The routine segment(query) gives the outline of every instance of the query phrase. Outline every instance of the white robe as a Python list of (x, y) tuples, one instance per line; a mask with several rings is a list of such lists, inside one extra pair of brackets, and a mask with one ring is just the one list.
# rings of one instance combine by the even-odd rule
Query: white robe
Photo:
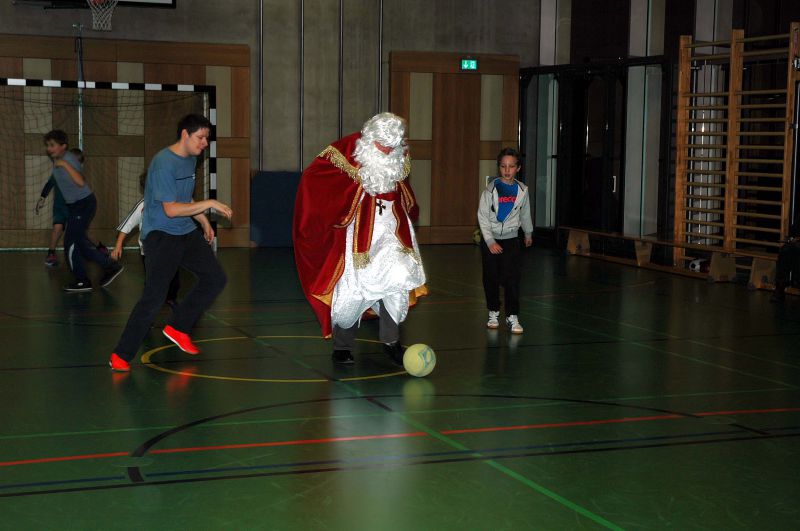
[(362, 314), (370, 307), (377, 313), (379, 311), (378, 302), (383, 301), (385, 307), (392, 318), (398, 324), (404, 321), (407, 315), (409, 306), (409, 291), (424, 284), (426, 280), (413, 227), (409, 219), (409, 226), (414, 252), (405, 249), (395, 235), (397, 221), (392, 211), (393, 201), (379, 200), (376, 206), (371, 244), (369, 252), (369, 261), (365, 267), (359, 268), (354, 267), (353, 252), (354, 222), (347, 227), (345, 262), (344, 272), (334, 288), (331, 310), (332, 325), (342, 328), (349, 328), (359, 321)]

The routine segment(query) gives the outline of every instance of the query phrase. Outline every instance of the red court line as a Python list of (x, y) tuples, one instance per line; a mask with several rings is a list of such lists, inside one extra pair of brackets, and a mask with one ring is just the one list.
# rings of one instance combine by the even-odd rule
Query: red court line
[(45, 458), (0, 462), (0, 466), (10, 466), (32, 464), (36, 464), (52, 462), (93, 459), (100, 459), (104, 458), (129, 456), (129, 452), (114, 452), (112, 453), (90, 454), (80, 455)]
[(446, 435), (453, 434), (492, 432), (520, 430), (578, 426), (607, 424), (637, 422), (656, 420), (682, 418), (687, 418), (683, 415), (676, 415), (649, 416), (647, 417), (629, 417), (617, 419), (586, 421), (580, 421), (526, 425), (509, 426), (501, 427), (478, 428), (450, 430), (443, 430), (439, 433)]
[(268, 447), (313, 444), (322, 444), (334, 442), (382, 439), (387, 439), (413, 437), (424, 436), (428, 434), (424, 432), (411, 432), (405, 433), (376, 435), (313, 439), (251, 443), (223, 445), (164, 449), (154, 450), (148, 453), (155, 454), (177, 453), (234, 449), (261, 447)]
[[(261, 447), (270, 447), (312, 444), (323, 444), (337, 442), (389, 439), (426, 436), (426, 432), (408, 432), (402, 433), (298, 440), (251, 443), (151, 450), (149, 454), (157, 454), (180, 453)], [(494, 432), (565, 427), (624, 423), (685, 418), (691, 418), (684, 415), (670, 414), (657, 416), (635, 417), (586, 421), (579, 421), (510, 426), (502, 426), (439, 431), (442, 435), (457, 434)], [(129, 456), (129, 452), (114, 452), (21, 460), (0, 462), (0, 467), (67, 461), (98, 459)], [(694, 417), (788, 412), (798, 412), (800, 408), (774, 408), (770, 409), (736, 410), (693, 413)]]
[(785, 412), (795, 412), (800, 411), (800, 408), (774, 408), (772, 409), (763, 409), (741, 410), (720, 411), (714, 412), (707, 412), (695, 413), (694, 415), (702, 417), (707, 416), (720, 415), (751, 414), (762, 413)]

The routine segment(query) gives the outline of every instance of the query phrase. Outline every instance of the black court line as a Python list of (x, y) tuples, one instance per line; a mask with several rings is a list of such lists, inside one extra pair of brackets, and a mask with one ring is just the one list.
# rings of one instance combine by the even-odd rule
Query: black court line
[(217, 481), (286, 476), (293, 476), (359, 470), (397, 469), (411, 466), (445, 464), (538, 457), (599, 453), (701, 445), (734, 442), (773, 440), (800, 436), (800, 433), (760, 436), (735, 437), (712, 439), (700, 441), (685, 441), (656, 444), (647, 444), (619, 447), (536, 452), (524, 452), (508, 454), (454, 457), (442, 459), (431, 459), (401, 463), (358, 465), (347, 467), (326, 467), (289, 471), (278, 471), (259, 473), (238, 474), (199, 478), (190, 478), (130, 483), (114, 485), (81, 487), (35, 491), (26, 491), (11, 493), (0, 493), (0, 498), (45, 495), (65, 493), (98, 491), (168, 485), (186, 484)]
[[(357, 463), (383, 462), (481, 453), (516, 452), (522, 450), (549, 449), (582, 446), (592, 446), (661, 440), (668, 440), (740, 434), (739, 430), (735, 431), (724, 431), (618, 439), (598, 440), (492, 448), (486, 448), (410, 454), (375, 456), (360, 458), (319, 460), (244, 466), (170, 471), (149, 473), (148, 477), (159, 477), (255, 470), (271, 469)], [(57, 480), (28, 483), (0, 485), (0, 489), (40, 486), (52, 486), (62, 484), (86, 483), (99, 481), (124, 480), (125, 476), (94, 477), (66, 480)]]
[[(294, 401), (263, 406), (257, 406), (204, 418), (176, 427), (156, 435), (143, 443), (131, 453), (131, 457), (142, 457), (155, 445), (173, 435), (198, 425), (243, 414), (282, 407), (332, 402), (342, 400), (363, 400), (373, 403), (385, 398), (402, 398), (402, 395), (372, 395), (370, 396), (359, 396), (322, 398)], [(433, 394), (434, 397), (460, 398), (491, 398), (532, 400), (552, 402), (560, 402), (610, 406), (641, 411), (655, 412), (697, 419), (702, 417), (689, 413), (678, 412), (659, 408), (612, 402), (562, 398), (521, 396), (516, 395), (476, 394)], [(141, 483), (146, 482), (138, 466), (130, 466), (128, 470), (128, 476), (133, 483)]]

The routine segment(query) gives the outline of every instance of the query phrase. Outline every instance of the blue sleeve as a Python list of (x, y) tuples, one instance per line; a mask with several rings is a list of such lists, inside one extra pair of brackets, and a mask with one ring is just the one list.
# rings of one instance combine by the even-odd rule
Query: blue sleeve
[(40, 195), (42, 198), (46, 198), (49, 194), (52, 189), (55, 185), (55, 181), (53, 176), (51, 175), (48, 180), (45, 184), (41, 191)]
[(166, 171), (162, 168), (153, 168), (148, 176), (148, 181), (152, 183), (153, 187), (153, 199), (160, 202), (177, 202), (177, 187), (176, 182), (172, 174)]

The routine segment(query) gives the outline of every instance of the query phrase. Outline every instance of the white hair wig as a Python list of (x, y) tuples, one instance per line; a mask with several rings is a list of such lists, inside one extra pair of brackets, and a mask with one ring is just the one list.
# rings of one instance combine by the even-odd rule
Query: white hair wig
[(403, 168), (406, 150), (406, 128), (405, 121), (395, 114), (386, 112), (374, 116), (365, 123), (361, 132), (361, 137), (357, 140), (354, 154), (356, 161), (360, 164), (359, 173), (364, 190), (371, 195), (393, 191), (397, 182), (403, 179)]

